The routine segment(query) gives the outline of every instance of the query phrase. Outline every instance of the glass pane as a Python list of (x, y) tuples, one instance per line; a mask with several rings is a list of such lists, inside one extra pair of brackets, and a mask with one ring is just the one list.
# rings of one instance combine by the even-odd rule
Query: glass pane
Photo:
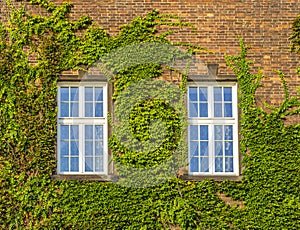
[(214, 87), (213, 92), (214, 90), (214, 101), (217, 102), (215, 101), (222, 102), (222, 88), (220, 87)]
[(224, 117), (232, 117), (232, 104), (230, 103), (225, 103), (224, 106)]
[(96, 143), (95, 141), (95, 155), (98, 156), (102, 156), (103, 154), (103, 147), (102, 142), (97, 141)]
[(95, 101), (103, 101), (103, 88), (102, 87), (100, 88), (101, 87), (96, 87), (95, 90)]
[(95, 106), (95, 117), (103, 117), (103, 103), (96, 103)]
[(103, 172), (104, 171), (103, 168), (103, 159), (101, 157), (97, 157), (96, 159), (95, 157), (95, 171), (98, 172)]
[(78, 117), (79, 115), (79, 104), (77, 103), (71, 103), (70, 106), (71, 106), (70, 111), (71, 115), (70, 113), (70, 117)]
[(189, 106), (189, 117), (198, 117), (198, 104), (196, 103), (190, 103)]
[(77, 125), (73, 125), (71, 126), (70, 127), (71, 135), (70, 139), (73, 140), (78, 140), (79, 138), (79, 126)]
[(91, 125), (86, 125), (85, 128), (85, 139), (88, 140), (93, 140), (93, 126)]
[(206, 125), (200, 125), (200, 140), (208, 140), (208, 126)]
[(95, 128), (95, 139), (98, 140), (102, 140), (103, 138), (103, 126), (101, 125), (96, 125)]
[(71, 144), (71, 155), (74, 156), (79, 156), (79, 150), (78, 145), (79, 147), (79, 142), (72, 141)]
[(198, 142), (192, 142), (191, 140), (190, 145), (190, 157), (197, 156), (199, 155), (198, 144)]
[(200, 171), (203, 172), (209, 172), (209, 163), (208, 158), (205, 158), (201, 157), (200, 160)]
[(72, 87), (71, 90), (71, 97), (70, 101), (79, 101), (79, 94), (78, 89), (79, 91), (78, 87)]
[(69, 88), (67, 87), (61, 87), (60, 90), (60, 100), (63, 101), (69, 101)]
[(89, 157), (85, 157), (85, 172), (93, 172), (93, 158)]
[(93, 142), (91, 141), (85, 141), (85, 156), (93, 156)]
[(225, 161), (225, 172), (233, 172), (233, 158), (226, 158)]
[(78, 172), (79, 170), (79, 158), (78, 157), (74, 158), (75, 157), (71, 158), (71, 171), (74, 172)]
[(60, 139), (63, 140), (68, 140), (69, 138), (69, 126), (67, 125), (61, 125), (60, 128)]
[(198, 140), (198, 126), (194, 125), (191, 125), (190, 128), (190, 140)]
[(207, 88), (199, 88), (200, 93), (199, 98), (201, 102), (206, 102), (207, 100)]
[(197, 158), (191, 158), (190, 161), (190, 172), (199, 172), (199, 159)]
[(85, 117), (93, 117), (93, 103), (85, 103)]
[(232, 101), (232, 88), (230, 87), (224, 87), (224, 101)]
[(208, 156), (208, 142), (200, 142), (200, 156)]
[(60, 171), (63, 172), (68, 172), (69, 170), (69, 158), (65, 157), (61, 157), (60, 162)]
[(233, 156), (233, 142), (227, 142), (229, 141), (225, 142), (225, 156)]
[(225, 125), (224, 128), (225, 136), (225, 140), (233, 140), (233, 126), (231, 125)]
[(219, 141), (216, 141), (215, 144), (215, 156), (223, 156), (223, 142)]
[(85, 87), (85, 101), (93, 101), (93, 88), (91, 87)]
[(222, 104), (220, 103), (214, 103), (214, 117), (222, 117)]
[(69, 154), (69, 142), (63, 141), (61, 141), (60, 144), (60, 155), (63, 156), (68, 156)]
[(200, 103), (200, 117), (208, 117), (208, 104), (206, 103)]
[(215, 158), (215, 172), (223, 172), (223, 158)]
[(60, 116), (63, 117), (69, 117), (69, 103), (65, 103), (61, 102), (60, 105)]
[(221, 125), (215, 125), (214, 128), (214, 139), (217, 140), (223, 140), (223, 126)]
[(197, 101), (198, 100), (197, 95), (197, 88), (195, 87), (190, 87), (189, 90), (189, 101)]

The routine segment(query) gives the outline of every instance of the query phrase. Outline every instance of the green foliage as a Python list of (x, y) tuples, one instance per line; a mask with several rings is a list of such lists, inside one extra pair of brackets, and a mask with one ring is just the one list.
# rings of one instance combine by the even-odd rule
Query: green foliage
[(291, 51), (293, 52), (300, 53), (300, 46), (299, 48), (300, 42), (300, 15), (298, 15), (298, 16), (294, 21), (292, 25), (292, 29), (293, 33), (292, 34), (289, 38), (291, 41)]
[[(137, 17), (132, 23), (123, 26), (117, 36), (111, 37), (102, 29), (92, 24), (91, 20), (84, 16), (76, 21), (70, 21), (67, 15), (71, 12), (72, 4), (65, 3), (58, 6), (48, 0), (31, 0), (30, 3), (46, 9), (50, 15), (44, 16), (27, 14), (23, 8), (15, 9), (7, 2), (11, 9), (11, 16), (7, 24), (0, 24), (0, 117), (0, 225), (2, 229), (217, 229), (297, 229), (300, 218), (300, 133), (299, 124), (285, 126), (283, 120), (288, 116), (299, 114), (300, 108), (299, 97), (290, 97), (283, 73), (278, 73), (284, 86), (285, 98), (278, 108), (266, 105), (270, 112), (256, 106), (255, 93), (260, 84), (260, 79), (264, 77), (261, 73), (251, 74), (251, 62), (247, 60), (247, 47), (241, 42), (241, 56), (226, 56), (227, 63), (235, 72), (239, 85), (239, 104), (241, 111), (241, 152), (244, 156), (243, 183), (238, 183), (226, 181), (218, 184), (211, 180), (199, 182), (187, 182), (176, 178), (176, 173), (169, 175), (160, 174), (162, 170), (169, 172), (181, 166), (176, 164), (182, 156), (188, 154), (183, 139), (185, 131), (185, 112), (182, 108), (186, 76), (183, 71), (177, 71), (182, 74), (183, 80), (181, 87), (165, 84), (161, 81), (155, 80), (156, 84), (150, 83), (149, 79), (157, 79), (163, 72), (163, 66), (175, 71), (172, 67), (172, 60), (188, 58), (194, 52), (205, 50), (201, 47), (189, 44), (171, 43), (166, 36), (179, 31), (169, 30), (158, 34), (156, 28), (160, 25), (173, 27), (193, 26), (183, 22), (177, 16), (160, 14), (155, 11), (151, 12), (144, 18)], [(49, 178), (55, 170), (56, 114), (56, 82), (59, 75), (63, 70), (87, 68), (100, 59), (104, 60), (105, 67), (113, 72), (114, 96), (117, 121), (128, 121), (127, 125), (116, 129), (109, 141), (116, 162), (128, 166), (135, 167), (129, 179), (145, 179), (140, 174), (139, 168), (156, 167), (148, 177), (153, 186), (155, 179), (160, 183), (153, 187), (122, 187), (115, 183), (83, 181), (54, 181)], [(149, 59), (142, 55), (137, 57), (142, 61), (133, 66), (130, 58), (122, 61), (116, 61), (115, 56), (106, 56), (114, 50), (141, 43), (157, 48), (154, 44), (164, 44), (159, 47), (167, 51), (160, 54), (154, 54)], [(120, 100), (123, 94), (129, 93), (134, 86), (142, 92), (152, 89), (150, 96), (146, 96), (133, 105), (130, 114), (126, 113), (126, 102)], [(217, 192), (226, 194), (234, 200), (244, 201), (245, 207), (231, 206), (219, 198)], [(128, 132), (131, 138), (128, 145), (124, 146), (118, 135)], [(166, 45), (179, 45), (186, 48), (187, 52), (181, 52)], [(156, 88), (162, 88), (166, 93), (154, 98)], [(148, 142), (161, 144), (154, 152)], [(144, 87), (138, 88), (137, 82), (142, 82)], [(135, 57), (136, 53), (128, 53), (129, 57)], [(31, 63), (32, 57), (36, 58), (35, 63)], [(134, 148), (146, 150), (136, 152)], [(120, 169), (120, 175), (127, 174)], [(166, 132), (157, 132), (163, 128)]]
[(279, 72), (279, 76), (282, 82), (285, 94), (285, 98), (279, 107), (265, 105), (272, 111), (268, 113), (261, 108), (255, 106), (255, 101), (254, 94), (259, 85), (259, 80), (263, 77), (261, 73), (253, 74), (250, 73), (250, 62), (246, 60), (247, 48), (241, 40), (241, 55), (236, 57), (226, 56), (227, 63), (235, 72), (238, 78), (240, 89), (239, 99), (240, 101), (239, 105), (242, 111), (241, 120), (241, 149), (244, 156), (243, 163), (245, 166), (243, 173), (243, 183), (241, 188), (246, 192), (243, 196), (246, 206), (247, 213), (245, 217), (247, 221), (247, 228), (256, 229), (262, 228), (267, 229), (274, 229), (278, 228), (291, 229), (298, 229), (300, 216), (299, 203), (295, 200), (299, 200), (300, 188), (300, 134), (300, 124), (284, 125), (284, 120), (288, 115), (299, 114), (300, 105), (299, 96), (295, 97), (290, 97), (288, 91), (287, 85), (283, 74)]

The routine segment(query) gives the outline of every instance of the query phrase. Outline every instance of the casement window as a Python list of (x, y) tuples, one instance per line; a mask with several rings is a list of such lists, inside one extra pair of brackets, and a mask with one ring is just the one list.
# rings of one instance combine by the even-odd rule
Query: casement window
[(66, 82), (58, 84), (58, 129), (57, 138), (58, 166), (58, 174), (107, 174), (107, 100), (107, 86), (103, 83), (74, 83)]
[(189, 175), (227, 175), (231, 176), (238, 175), (239, 171), (238, 154), (238, 140), (237, 111), (237, 88), (236, 83), (225, 83), (221, 84), (213, 83), (198, 83), (200, 84), (188, 85), (188, 119), (189, 123), (188, 132), (189, 158)]

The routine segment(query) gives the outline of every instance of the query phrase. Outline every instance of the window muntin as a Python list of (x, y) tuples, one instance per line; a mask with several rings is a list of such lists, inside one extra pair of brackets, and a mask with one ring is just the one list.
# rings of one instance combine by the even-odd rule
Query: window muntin
[(106, 84), (77, 84), (61, 83), (58, 88), (58, 103), (59, 107), (58, 126), (58, 172), (61, 174), (76, 174), (80, 173), (89, 174), (107, 174), (107, 120), (105, 116), (107, 110), (106, 95)]
[(188, 131), (189, 147), (189, 174), (194, 175), (219, 175), (238, 175), (238, 145), (237, 122), (237, 91), (235, 84), (226, 84), (222, 85), (212, 84), (203, 84), (199, 85), (192, 85), (188, 87), (188, 107), (189, 127)]

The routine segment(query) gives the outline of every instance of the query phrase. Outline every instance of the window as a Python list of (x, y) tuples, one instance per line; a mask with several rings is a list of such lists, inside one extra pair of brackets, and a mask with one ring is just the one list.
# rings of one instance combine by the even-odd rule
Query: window
[(58, 133), (57, 137), (58, 155), (58, 174), (107, 174), (107, 120), (106, 116), (107, 112), (107, 95), (106, 84), (96, 83), (74, 84), (76, 83), (60, 83), (58, 89)]
[(237, 116), (237, 88), (236, 84), (227, 84), (206, 83), (208, 84), (194, 85), (189, 85), (188, 90), (188, 117), (189, 123), (188, 132), (189, 154), (189, 175), (238, 175), (238, 169), (239, 165), (238, 160), (238, 139)]

